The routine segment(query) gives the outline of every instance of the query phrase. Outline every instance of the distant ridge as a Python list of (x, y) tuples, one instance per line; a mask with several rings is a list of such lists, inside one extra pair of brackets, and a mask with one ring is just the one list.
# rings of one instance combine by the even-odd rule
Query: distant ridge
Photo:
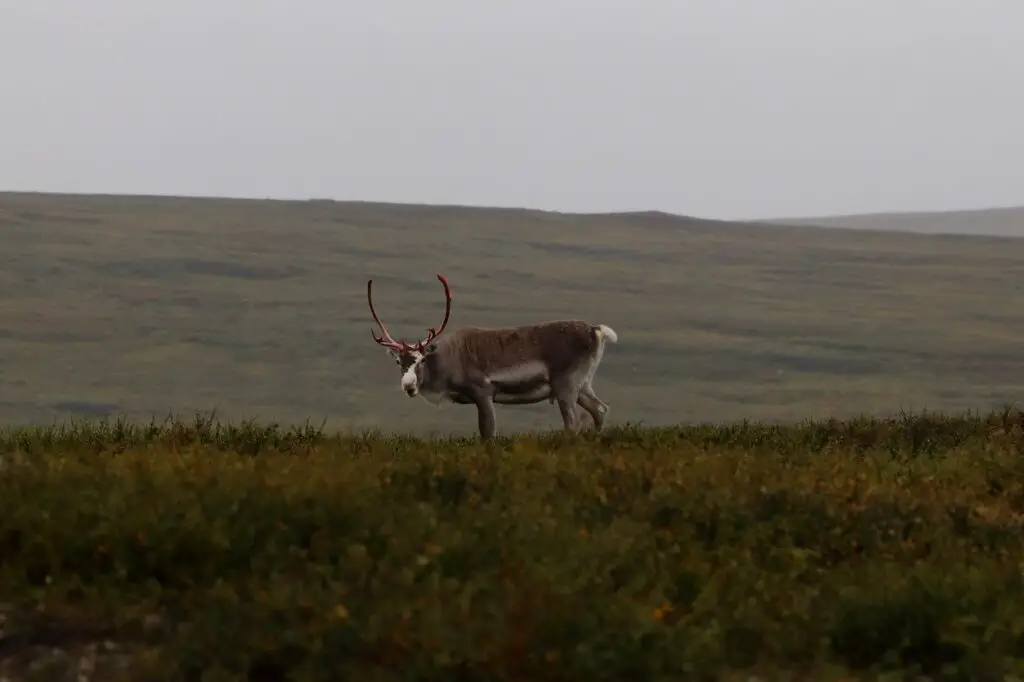
[(277, 206), (322, 204), (364, 212), (386, 212), (415, 214), (417, 218), (464, 217), (476, 216), (492, 219), (516, 218), (614, 220), (663, 229), (677, 228), (760, 227), (754, 221), (737, 221), (678, 214), (655, 210), (587, 212), (577, 211), (563, 211), (514, 206), (430, 203), (308, 197), (304, 198), (246, 197), (191, 195), (0, 191), (0, 203), (6, 196), (12, 199), (27, 198), (46, 198), (58, 201), (105, 201), (115, 200), (137, 205), (168, 205), (176, 203), (210, 202), (224, 205), (267, 204)]
[(489, 206), (465, 204), (434, 204), (347, 199), (316, 198), (242, 197), (197, 195), (92, 193), (15, 191), (0, 191), (0, 203), (5, 198), (47, 197), (57, 201), (79, 201), (83, 200), (106, 201), (113, 199), (139, 205), (166, 205), (181, 202), (209, 202), (232, 205), (261, 203), (285, 206), (292, 204), (326, 204), (346, 207), (359, 211), (389, 211), (397, 213), (414, 213), (420, 218), (479, 217), (493, 219), (518, 217), (545, 220), (572, 219), (611, 220), (654, 229), (802, 229), (844, 229), (940, 236), (1024, 237), (1024, 206), (925, 212), (887, 212), (822, 216), (735, 220), (704, 217), (653, 210), (577, 212), (509, 206)]
[(818, 226), (822, 227), (907, 232), (938, 235), (1024, 237), (1024, 205), (981, 209), (922, 212), (891, 212), (793, 218), (779, 218), (754, 221), (764, 224)]

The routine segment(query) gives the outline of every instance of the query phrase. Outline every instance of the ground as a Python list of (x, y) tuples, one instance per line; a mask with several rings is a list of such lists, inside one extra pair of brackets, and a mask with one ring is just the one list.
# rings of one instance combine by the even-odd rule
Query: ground
[(983, 415), (926, 415), (810, 422), (786, 426), (743, 423), (655, 429), (621, 428), (569, 438), (558, 432), (482, 443), (474, 439), (423, 440), (405, 436), (344, 436), (247, 424), (177, 422), (154, 428), (122, 422), (0, 432), (0, 680), (147, 680), (376, 681), (763, 680), (1021, 680), (1024, 621), (1024, 479), (1021, 475), (1024, 413), (1003, 410)]

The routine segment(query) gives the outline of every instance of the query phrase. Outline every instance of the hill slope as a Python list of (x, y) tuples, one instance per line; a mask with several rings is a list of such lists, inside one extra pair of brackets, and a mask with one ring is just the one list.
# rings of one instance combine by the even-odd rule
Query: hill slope
[(778, 219), (764, 222), (794, 225), (807, 225), (872, 230), (885, 230), (931, 234), (949, 234), (1024, 237), (1024, 206), (989, 209), (937, 212), (885, 213)]
[[(444, 303), (434, 272), (449, 275), (454, 291), (452, 325), (508, 325), (573, 316), (614, 327), (621, 341), (606, 354), (594, 388), (612, 407), (612, 421), (670, 422), (743, 418), (788, 419), (865, 411), (982, 408), (1019, 398), (1024, 387), (1019, 331), (1024, 325), (1024, 240), (965, 238), (707, 221), (652, 213), (585, 216), (522, 210), (335, 202), (13, 194), (0, 194), (0, 285), (4, 292), (0, 333), (0, 414), (3, 422), (47, 421), (73, 414), (125, 413), (139, 418), (215, 408), (226, 419), (327, 420), (329, 425), (471, 432), (476, 426), (471, 407), (433, 407), (400, 393), (398, 370), (371, 339), (364, 283), (374, 277), (379, 312), (397, 335), (418, 336), (440, 321)], [(545, 428), (559, 423), (556, 409), (546, 405), (499, 409), (499, 429)]]

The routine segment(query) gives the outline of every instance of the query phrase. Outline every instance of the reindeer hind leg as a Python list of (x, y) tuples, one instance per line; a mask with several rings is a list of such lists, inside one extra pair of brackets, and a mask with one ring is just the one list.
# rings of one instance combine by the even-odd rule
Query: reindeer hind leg
[(557, 403), (562, 417), (564, 430), (571, 432), (576, 432), (578, 428), (578, 422), (575, 408), (580, 396), (580, 390), (571, 379), (552, 383), (552, 395)]
[(600, 431), (603, 427), (609, 408), (594, 392), (590, 385), (586, 383), (581, 389), (576, 402), (589, 413), (593, 421), (595, 430)]
[(575, 409), (576, 401), (572, 399), (559, 397), (557, 401), (563, 421), (564, 430), (571, 432), (576, 432), (578, 428), (578, 422)]

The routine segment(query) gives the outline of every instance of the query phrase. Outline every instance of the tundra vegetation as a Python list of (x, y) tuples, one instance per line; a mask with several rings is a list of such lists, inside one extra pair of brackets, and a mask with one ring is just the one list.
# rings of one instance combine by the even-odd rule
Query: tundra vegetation
[[(1019, 349), (1024, 324), (1024, 239), (924, 235), (714, 221), (655, 213), (580, 215), (524, 210), (321, 201), (283, 201), (0, 193), (0, 316), (0, 418), (4, 424), (48, 424), (74, 417), (127, 416), (137, 421), (214, 410), (227, 421), (327, 422), (327, 428), (470, 435), (478, 430), (473, 406), (433, 408), (402, 393), (394, 365), (372, 341), (365, 282), (373, 277), (375, 302), (396, 338), (419, 339), (443, 312), (436, 272), (449, 277), (454, 298), (450, 327), (509, 327), (573, 317), (613, 328), (621, 339), (606, 353), (592, 387), (611, 408), (611, 422), (662, 426), (684, 422), (782, 421), (928, 410), (958, 413), (1018, 401), (1024, 393), (1024, 356)], [(558, 408), (545, 404), (497, 408), (500, 433), (559, 427)], [(1024, 209), (959, 216), (962, 231), (998, 220), (1024, 225)]]
[(95, 680), (804, 680), (909, 679), (992, 680), (1024, 676), (1024, 414), (1011, 407), (987, 414), (910, 414), (777, 424), (745, 422), (652, 428), (624, 425), (573, 435), (555, 431), (480, 441), (475, 437), (432, 439), (374, 433), (329, 433), (312, 425), (290, 428), (252, 422), (224, 424), (207, 417), (150, 424), (112, 420), (7, 430), (0, 435), (0, 678), (63, 679), (76, 673)]
[[(0, 315), (0, 416), (5, 424), (58, 424), (0, 432), (0, 679), (110, 680), (690, 680), (1011, 679), (1023, 677), (1024, 416), (1018, 411), (965, 412), (1018, 401), (1023, 393), (1024, 239), (909, 234), (713, 221), (654, 213), (575, 215), (519, 210), (317, 201), (272, 201), (0, 193)], [(403, 394), (393, 363), (372, 344), (364, 283), (379, 279), (388, 321), (399, 338), (437, 322), (433, 272), (447, 272), (455, 295), (452, 326), (521, 326), (570, 316), (612, 326), (622, 338), (603, 360), (595, 386), (614, 416), (602, 433), (560, 434), (551, 405), (501, 407), (499, 438), (479, 443), (471, 407), (433, 408)], [(1019, 232), (1021, 209), (958, 215), (956, 231)], [(214, 409), (223, 416), (151, 423), (151, 417)], [(928, 215), (914, 220), (924, 230), (949, 223)]]

